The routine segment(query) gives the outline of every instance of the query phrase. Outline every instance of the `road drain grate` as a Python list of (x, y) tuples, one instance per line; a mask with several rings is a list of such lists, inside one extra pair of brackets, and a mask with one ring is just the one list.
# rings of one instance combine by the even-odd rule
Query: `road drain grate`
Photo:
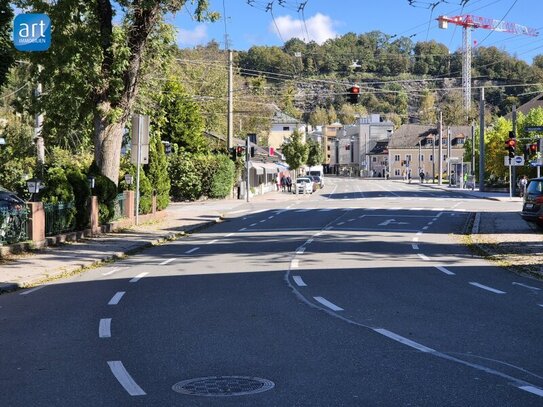
[(201, 396), (215, 396), (219, 397), (230, 396), (238, 396), (258, 393), (273, 389), (274, 383), (270, 380), (254, 377), (232, 376), (217, 376), (215, 377), (205, 377), (186, 380), (179, 382), (172, 386), (173, 391), (183, 394)]

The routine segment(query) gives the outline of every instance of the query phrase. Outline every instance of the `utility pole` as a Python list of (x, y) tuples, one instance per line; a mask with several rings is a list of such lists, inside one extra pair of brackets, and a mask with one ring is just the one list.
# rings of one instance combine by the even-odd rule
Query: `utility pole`
[(472, 143), (471, 144), (472, 148), (471, 157), (471, 174), (469, 175), (473, 176), (473, 186), (475, 182), (474, 176), (475, 174), (475, 127), (474, 122), (472, 122), (471, 131), (471, 139)]
[(449, 182), (449, 187), (451, 187), (452, 178), (451, 171), (451, 133), (450, 126), (447, 126), (447, 174)]
[(442, 115), (442, 111), (439, 111), (439, 121), (438, 128), (439, 126), (438, 133), (439, 131), (438, 152), (439, 156), (438, 167), (438, 185), (442, 186), (442, 177), (443, 161), (442, 163), (443, 157), (443, 153), (442, 140), (443, 134)]
[(250, 202), (250, 149), (250, 141), (248, 136), (246, 139), (246, 150), (245, 148), (246, 154), (245, 153), (246, 162), (246, 202)]
[(233, 54), (232, 50), (228, 50), (228, 102), (227, 111), (228, 109), (227, 118), (227, 148), (228, 150), (233, 147), (233, 93)]
[(485, 128), (485, 101), (484, 88), (481, 88), (480, 97), (480, 111), (479, 116), (480, 124), (479, 147), (480, 152), (479, 157), (479, 191), (483, 192), (485, 188), (484, 187), (484, 180), (485, 164), (484, 166), (485, 154), (484, 136)]
[[(512, 194), (513, 195), (516, 188), (516, 182), (515, 184), (516, 176), (516, 166), (514, 166), (510, 165), (511, 171), (510, 178), (511, 176), (510, 182), (511, 188), (510, 194), (510, 198), (512, 198)], [(512, 130), (515, 137), (516, 139), (517, 131), (517, 118), (516, 105), (512, 105)], [(509, 161), (511, 165), (511, 157)]]
[(435, 149), (436, 135), (434, 135), (434, 137), (432, 139), (432, 183), (435, 184)]

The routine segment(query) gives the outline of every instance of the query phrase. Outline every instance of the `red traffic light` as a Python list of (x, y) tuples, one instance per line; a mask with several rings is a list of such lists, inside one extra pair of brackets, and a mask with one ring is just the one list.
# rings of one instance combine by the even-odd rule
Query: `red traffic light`
[(360, 94), (360, 87), (358, 86), (354, 86), (350, 88), (350, 92), (354, 94)]
[(510, 139), (506, 141), (505, 142), (506, 146), (510, 148), (513, 148), (513, 150), (516, 146), (516, 139)]
[(537, 143), (532, 143), (534, 144), (530, 144), (530, 151), (533, 152), (537, 152), (538, 148)]

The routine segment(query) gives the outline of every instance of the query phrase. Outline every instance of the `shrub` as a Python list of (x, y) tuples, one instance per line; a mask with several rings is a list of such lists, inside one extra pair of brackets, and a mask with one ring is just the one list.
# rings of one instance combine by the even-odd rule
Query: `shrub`
[(225, 155), (218, 155), (214, 157), (214, 173), (210, 179), (209, 196), (211, 198), (226, 198), (231, 192), (233, 187), (235, 172), (235, 164)]
[(90, 216), (89, 206), (88, 204), (91, 193), (87, 178), (79, 169), (71, 169), (66, 172), (68, 182), (69, 182), (72, 187), (74, 193), (74, 197), (76, 212), (76, 229), (81, 230), (86, 228), (89, 226)]
[(198, 199), (202, 196), (202, 184), (203, 178), (201, 173), (199, 173), (194, 161), (194, 155), (187, 153), (180, 149), (170, 156), (170, 167), (171, 193), (174, 200), (178, 201), (187, 200), (192, 201)]
[(114, 216), (114, 210), (115, 200), (117, 193), (117, 186), (110, 179), (100, 174), (95, 173), (91, 173), (95, 178), (95, 186), (93, 190), (93, 194), (97, 196), (99, 205), (99, 220), (101, 224), (105, 224), (111, 221)]
[(160, 210), (165, 209), (168, 205), (170, 201), (170, 194), (171, 184), (169, 176), (168, 160), (164, 150), (164, 146), (161, 141), (159, 133), (152, 134), (149, 155), (149, 164), (146, 169), (146, 174), (149, 179), (152, 189), (156, 191), (157, 197), (157, 209)]

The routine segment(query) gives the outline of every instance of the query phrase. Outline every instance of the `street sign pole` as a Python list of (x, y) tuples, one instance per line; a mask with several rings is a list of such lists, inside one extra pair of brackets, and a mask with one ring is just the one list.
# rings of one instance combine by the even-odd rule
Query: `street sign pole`
[(140, 190), (140, 170), (142, 154), (141, 136), (142, 128), (142, 116), (138, 114), (137, 121), (138, 119), (137, 143), (137, 157), (136, 188), (136, 200), (135, 207), (136, 211), (135, 216), (135, 222), (136, 226), (139, 225), (139, 212)]
[(509, 157), (509, 192), (510, 199), (512, 199), (512, 168), (511, 157)]

